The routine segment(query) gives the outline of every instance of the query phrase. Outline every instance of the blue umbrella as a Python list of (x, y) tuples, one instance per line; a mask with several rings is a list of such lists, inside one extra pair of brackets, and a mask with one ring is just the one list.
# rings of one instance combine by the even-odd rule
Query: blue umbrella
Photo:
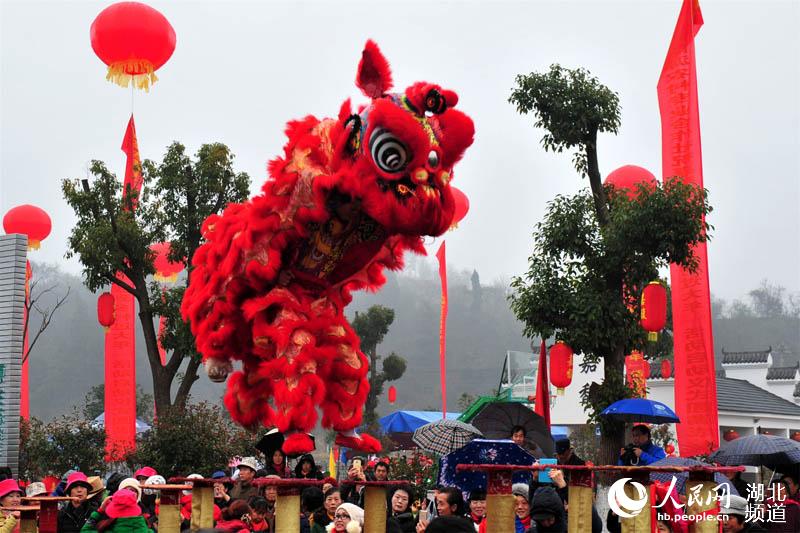
[[(474, 439), (463, 447), (440, 458), (439, 467), (439, 484), (456, 487), (465, 493), (477, 490), (485, 491), (487, 487), (487, 475), (480, 472), (456, 472), (457, 464), (480, 464), (533, 465), (536, 461), (535, 457), (518, 445), (509, 440)], [(531, 483), (531, 472), (518, 472), (514, 474), (513, 481), (518, 482)]]
[(800, 443), (787, 438), (770, 435), (757, 434), (738, 438), (725, 444), (709, 456), (709, 460), (725, 465), (740, 465), (765, 466), (773, 470), (779, 470), (783, 467), (800, 464)]
[(638, 398), (633, 399), (626, 399), (615, 402), (601, 412), (601, 416), (614, 421), (634, 423), (655, 423), (659, 424), (680, 422), (679, 418), (669, 407), (662, 403), (657, 401)]
[[(663, 472), (651, 472), (650, 477), (651, 481), (658, 481), (670, 484), (674, 476), (676, 479), (675, 489), (680, 494), (685, 494), (685, 487), (689, 476), (689, 472), (677, 472), (673, 473)], [(652, 463), (647, 466), (712, 466), (694, 459), (677, 457), (668, 457)], [(720, 485), (726, 485), (731, 495), (739, 495), (738, 491), (725, 475), (718, 472), (714, 473), (714, 481)]]

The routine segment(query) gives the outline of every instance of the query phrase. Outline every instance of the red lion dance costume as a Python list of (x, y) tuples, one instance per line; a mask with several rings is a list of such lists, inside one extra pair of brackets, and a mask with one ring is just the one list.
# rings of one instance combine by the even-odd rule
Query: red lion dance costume
[(451, 226), (455, 204), (449, 184), (453, 167), (473, 141), (474, 127), (470, 117), (454, 109), (458, 95), (435, 84), (417, 82), (402, 93), (388, 93), (392, 86), (390, 67), (375, 43), (367, 41), (358, 69), (356, 84), (371, 101), (353, 114), (349, 99), (341, 107), (337, 119), (318, 119), (312, 116), (288, 123), (285, 156), (269, 162), (269, 179), (258, 196), (243, 204), (233, 204), (205, 221), (202, 231), (206, 240), (193, 257), (194, 267), (182, 306), (183, 317), (189, 320), (210, 379), (223, 382), (232, 370), (232, 360), (242, 360), (242, 370), (231, 374), (224, 401), (234, 420), (247, 427), (262, 424), (288, 434), (282, 448), (289, 456), (314, 450), (308, 433), (316, 424), (320, 405), (323, 426), (337, 430), (337, 444), (369, 452), (380, 451), (380, 442), (366, 434), (356, 435), (368, 391), (368, 360), (359, 348), (359, 339), (342, 313), (355, 289), (377, 290), (385, 281), (383, 269), (401, 270), (404, 250), (424, 254), (422, 236), (439, 236)]

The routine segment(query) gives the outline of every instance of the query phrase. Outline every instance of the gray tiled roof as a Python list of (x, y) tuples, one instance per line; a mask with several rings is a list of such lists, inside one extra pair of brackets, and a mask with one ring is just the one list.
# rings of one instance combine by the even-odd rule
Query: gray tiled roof
[(795, 387), (794, 393), (793, 396), (796, 397), (800, 397), (800, 383), (797, 383)]
[(767, 372), (767, 380), (794, 380), (796, 376), (798, 368), (798, 364), (788, 367), (770, 367)]
[[(661, 374), (661, 362), (656, 362), (650, 361), (650, 375), (648, 380), (659, 379), (665, 379)], [(669, 379), (671, 379), (674, 375), (674, 361), (669, 361), (672, 365), (672, 372)]]
[(767, 363), (769, 354), (772, 350), (771, 346), (765, 350), (753, 351), (727, 352), (724, 348), (722, 349), (723, 357), (723, 364), (736, 364), (759, 363)]
[(800, 406), (743, 380), (728, 378), (716, 378), (718, 406), (719, 411), (732, 411), (781, 415), (800, 416)]

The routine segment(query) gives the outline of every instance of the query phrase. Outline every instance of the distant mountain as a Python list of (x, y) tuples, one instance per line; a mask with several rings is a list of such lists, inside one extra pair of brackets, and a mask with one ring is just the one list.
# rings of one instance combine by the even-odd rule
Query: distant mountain
[[(69, 285), (71, 294), (35, 347), (30, 359), (31, 411), (34, 416), (47, 420), (81, 404), (90, 387), (103, 381), (103, 331), (96, 319), (96, 296), (85, 289), (77, 276), (66, 274), (51, 266), (34, 263), (34, 276), (42, 276), (41, 287), (56, 284), (58, 289), (41, 300), (45, 307)], [(449, 315), (447, 337), (447, 399), (449, 412), (458, 410), (456, 402), (463, 392), (473, 395), (487, 394), (497, 390), (506, 350), (530, 351), (530, 341), (522, 336), (522, 324), (511, 314), (506, 297), (507, 289), (500, 283), (482, 287), (477, 273), (450, 271), (449, 276)], [(394, 407), (382, 402), (379, 409), (382, 414), (395, 409), (438, 409), (442, 405), (439, 365), (439, 322), (441, 299), (439, 279), (429, 265), (417, 260), (402, 275), (388, 273), (386, 286), (377, 293), (356, 293), (354, 301), (347, 309), (348, 317), (377, 304), (395, 309), (395, 320), (379, 350), (381, 354), (396, 353), (406, 358), (408, 365), (406, 373), (395, 385), (398, 393)], [(714, 319), (715, 347), (719, 362), (722, 348), (732, 351), (784, 346), (780, 364), (794, 364), (800, 357), (800, 319), (783, 317), (770, 319), (749, 317)], [(137, 332), (137, 381), (147, 391), (152, 391), (152, 381), (141, 334)], [(219, 402), (225, 385), (213, 384), (203, 374), (192, 390), (194, 398)], [(36, 331), (38, 317), (34, 313), (30, 330)]]

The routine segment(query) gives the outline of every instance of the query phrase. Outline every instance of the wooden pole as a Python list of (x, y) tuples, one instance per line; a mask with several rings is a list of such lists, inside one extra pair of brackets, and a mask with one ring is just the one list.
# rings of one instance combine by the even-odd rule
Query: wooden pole
[(569, 478), (568, 499), (569, 503), (568, 524), (568, 531), (583, 532), (592, 530), (593, 483), (593, 477), (591, 471), (576, 471), (570, 471)]
[[(635, 510), (634, 509), (628, 510), (633, 514), (638, 511), (632, 518), (620, 518), (622, 533), (651, 533), (650, 492), (649, 488), (650, 484), (649, 472), (636, 471), (630, 474), (632, 477), (630, 481), (625, 483), (624, 488), (625, 495), (629, 498), (635, 501), (640, 501), (644, 498), (644, 504), (642, 508)], [(638, 489), (632, 482), (638, 483), (644, 487), (644, 495), (640, 494)], [(620, 506), (625, 510), (624, 506)]]
[(386, 488), (378, 486), (366, 486), (365, 501), (364, 533), (386, 533), (387, 499)]
[[(718, 532), (720, 523), (715, 519), (719, 509), (718, 504), (718, 499), (714, 489), (716, 485), (713, 472), (694, 471), (689, 473), (689, 478), (686, 483), (687, 507), (687, 514), (696, 516), (701, 515), (708, 516), (713, 519), (707, 520), (692, 520), (689, 524), (689, 533), (714, 533)], [(696, 498), (694, 494), (700, 494)]]
[(515, 514), (514, 510), (515, 504), (515, 499), (512, 493), (512, 479), (513, 473), (509, 470), (496, 470), (488, 473), (486, 519), (487, 531), (494, 533), (515, 533)]

